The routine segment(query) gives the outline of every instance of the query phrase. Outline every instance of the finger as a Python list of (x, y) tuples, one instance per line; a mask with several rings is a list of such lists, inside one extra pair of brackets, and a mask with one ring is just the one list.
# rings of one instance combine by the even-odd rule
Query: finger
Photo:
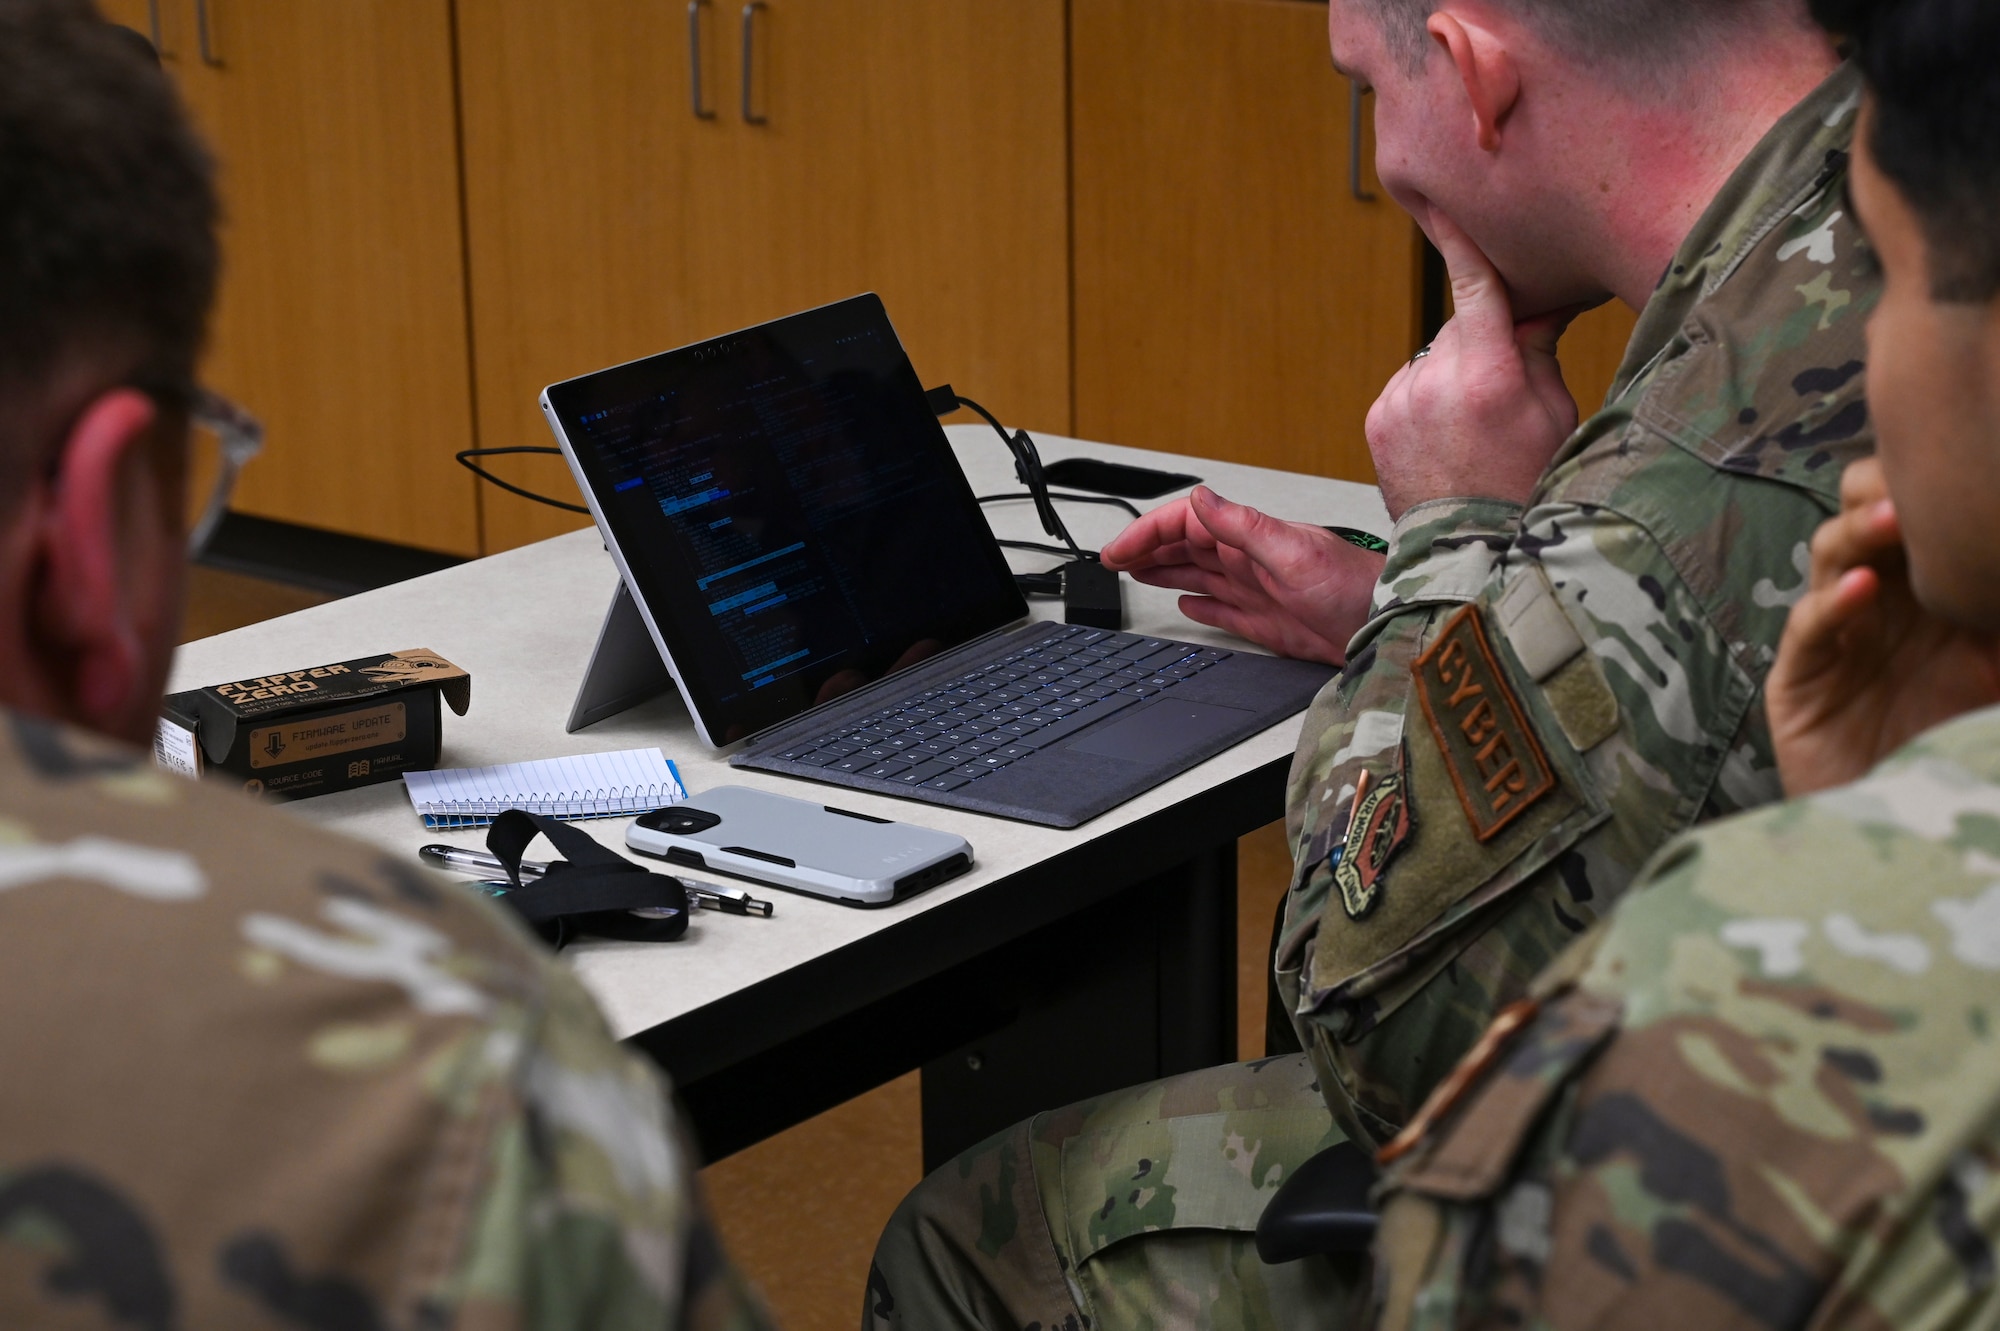
[(1218, 544), (1213, 553), (1215, 565), (1221, 573), (1237, 583), (1251, 588), (1262, 587), (1269, 576), (1264, 566), (1255, 555), (1239, 547), (1228, 544)]
[(1841, 477), (1841, 500), (1843, 510), (1861, 508), (1890, 497), (1886, 479), (1878, 458), (1869, 457), (1850, 464)]
[(1283, 617), (1260, 615), (1207, 597), (1183, 596), (1179, 603), (1180, 610), (1189, 619), (1243, 638), (1287, 657), (1317, 661), (1334, 666), (1345, 664), (1343, 648)]
[(1880, 575), (1870, 568), (1852, 568), (1828, 588), (1810, 592), (1792, 608), (1782, 639), (1776, 672), (1793, 687), (1835, 673), (1846, 664), (1865, 664), (1851, 659), (1856, 655), (1851, 630), (1862, 624), (1878, 602), (1881, 589)]
[(1116, 571), (1127, 571), (1152, 563), (1163, 550), (1186, 541), (1189, 510), (1187, 500), (1182, 498), (1150, 511), (1131, 523), (1101, 550), (1101, 559), (1105, 566)]
[(1524, 354), (1553, 360), (1557, 357), (1560, 340), (1577, 317), (1584, 312), (1585, 307), (1578, 305), (1569, 307), (1520, 322), (1515, 327), (1515, 341)]
[(1577, 306), (1525, 321), (1516, 326), (1516, 341), (1521, 350), (1523, 366), (1533, 393), (1565, 438), (1575, 431), (1581, 414), (1562, 370), (1557, 351), (1560, 339), (1583, 307)]
[(1193, 551), (1186, 541), (1179, 541), (1169, 544), (1162, 544), (1152, 548), (1140, 560), (1119, 566), (1118, 571), (1137, 573), (1141, 569), (1171, 566), (1193, 562)]
[(1899, 559), (1903, 551), (1900, 525), (1892, 501), (1883, 498), (1864, 508), (1846, 511), (1823, 523), (1812, 538), (1809, 583), (1815, 590), (1833, 585), (1848, 570), (1863, 566), (1880, 566)]
[(1444, 258), (1454, 303), (1453, 321), (1470, 346), (1488, 349), (1513, 343), (1514, 321), (1512, 306), (1502, 277), (1470, 237), (1440, 209), (1432, 208), (1429, 214), (1431, 239)]
[(1200, 543), (1182, 542), (1160, 548), (1149, 562), (1136, 569), (1130, 570), (1134, 576), (1147, 569), (1160, 569), (1176, 567), (1194, 567), (1220, 573), (1227, 572), (1226, 561), (1211, 539)]
[(1227, 500), (1204, 487), (1197, 487), (1191, 496), (1191, 506), (1197, 520), (1222, 545), (1234, 547), (1256, 563), (1268, 567), (1276, 567), (1294, 562), (1309, 549), (1311, 539), (1304, 534), (1321, 530), (1273, 518), (1252, 507)]
[(1146, 585), (1205, 596), (1241, 605), (1251, 599), (1264, 602), (1261, 588), (1252, 581), (1247, 583), (1230, 577), (1225, 573), (1189, 564), (1174, 566), (1159, 566), (1142, 569), (1129, 574), (1133, 579)]

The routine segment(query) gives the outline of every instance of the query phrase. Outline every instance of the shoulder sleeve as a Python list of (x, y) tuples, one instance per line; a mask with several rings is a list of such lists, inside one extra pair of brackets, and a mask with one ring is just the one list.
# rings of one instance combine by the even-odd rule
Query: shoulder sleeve
[(226, 790), (152, 770), (139, 756), (0, 710), (0, 1059), (9, 1079), (0, 1101), (0, 1326), (69, 1324), (101, 1315), (148, 1326), (387, 1325), (754, 1327), (762, 1322), (709, 1232), (661, 1077), (613, 1041), (578, 982), (493, 904), (382, 849), (331, 837)]
[[(1278, 962), (1280, 990), (1317, 1059), (1337, 1117), (1366, 1140), (1387, 1140), (1495, 1010), (1523, 992), (1527, 979), (1610, 906), (1657, 847), (1708, 809), (1725, 770), (1748, 803), (1775, 796), (1766, 748), (1746, 740), (1759, 685), (1704, 595), (1694, 590), (1654, 528), (1618, 507), (1572, 499), (1559, 490), (1527, 512), (1504, 537), (1489, 533), (1390, 567), (1380, 608), (1350, 666), (1310, 711), (1290, 788), (1295, 875)], [(1713, 469), (1656, 445), (1650, 485), (1709, 484)], [(1455, 993), (1426, 992), (1476, 942), (1482, 950), (1452, 972)], [(1818, 510), (1802, 499), (1783, 524), (1808, 532)], [(1398, 532), (1399, 540), (1429, 534), (1421, 522)]]
[[(1994, 1177), (2000, 1097), (1984, 1015), (2000, 996), (2000, 959), (1981, 948), (1992, 885), (1970, 880), (1963, 863), (1978, 836), (1939, 805), (2000, 804), (1960, 770), (1948, 789), (1905, 777), (1723, 825), (1678, 844), (1615, 916), (1578, 986), (1556, 998), (1491, 1067), (1470, 1070), (1474, 1089), (1433, 1116), (1439, 1125), (1392, 1171), (1384, 1234), (1384, 1326), (1493, 1324), (1615, 1328), (1669, 1326), (1874, 1328), (1982, 1324), (1999, 1313), (1993, 1244), (2000, 1231), (2000, 1189)], [(1619, 1015), (1594, 1048), (1564, 1036), (1607, 1007)], [(1899, 885), (1893, 901), (1874, 889), (1885, 880)], [(1880, 866), (1880, 875), (1847, 872), (1862, 862)]]
[(467, 1247), (454, 1280), (466, 1309), (496, 1305), (524, 1326), (642, 1325), (702, 1331), (738, 1331), (767, 1326), (758, 1302), (725, 1256), (698, 1195), (693, 1154), (673, 1117), (669, 1090), (654, 1069), (611, 1039), (588, 996), (568, 973), (550, 965), (546, 1004), (515, 1037), (496, 1032), (487, 1056), (504, 1055), (486, 1092), (495, 1115), (485, 1172)]

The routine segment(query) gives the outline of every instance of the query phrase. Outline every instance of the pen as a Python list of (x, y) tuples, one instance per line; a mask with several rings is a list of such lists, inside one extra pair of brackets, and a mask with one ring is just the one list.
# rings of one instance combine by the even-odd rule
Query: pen
[(756, 915), (767, 918), (774, 915), (774, 902), (755, 898), (740, 889), (702, 883), (687, 885), (691, 903), (699, 908), (740, 915)]
[[(775, 903), (753, 897), (745, 890), (721, 884), (686, 883), (691, 907), (739, 915), (755, 915), (768, 918), (775, 914)], [(419, 856), (428, 865), (478, 876), (506, 872), (499, 858), (485, 851), (442, 844), (431, 844), (419, 848)], [(539, 879), (547, 872), (548, 864), (524, 859), (519, 866), (523, 882)], [(512, 886), (501, 881), (498, 886)]]
[[(486, 851), (435, 843), (419, 847), (418, 855), (427, 865), (475, 875), (504, 874), (507, 870), (498, 857)], [(538, 878), (545, 875), (547, 863), (523, 859), (520, 864), (520, 876), (524, 881)]]

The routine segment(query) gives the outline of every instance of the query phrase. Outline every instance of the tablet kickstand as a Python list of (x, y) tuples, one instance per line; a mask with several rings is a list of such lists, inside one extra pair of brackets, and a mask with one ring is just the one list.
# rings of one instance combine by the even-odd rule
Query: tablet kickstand
[(605, 617), (565, 729), (572, 733), (676, 688), (627, 587), (621, 578)]

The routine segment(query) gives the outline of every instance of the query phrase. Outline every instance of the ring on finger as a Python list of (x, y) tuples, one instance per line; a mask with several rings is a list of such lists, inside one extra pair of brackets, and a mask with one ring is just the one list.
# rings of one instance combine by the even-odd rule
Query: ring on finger
[(1411, 358), (1411, 364), (1427, 357), (1432, 354), (1433, 348), (1433, 344), (1426, 344), (1418, 350)]

